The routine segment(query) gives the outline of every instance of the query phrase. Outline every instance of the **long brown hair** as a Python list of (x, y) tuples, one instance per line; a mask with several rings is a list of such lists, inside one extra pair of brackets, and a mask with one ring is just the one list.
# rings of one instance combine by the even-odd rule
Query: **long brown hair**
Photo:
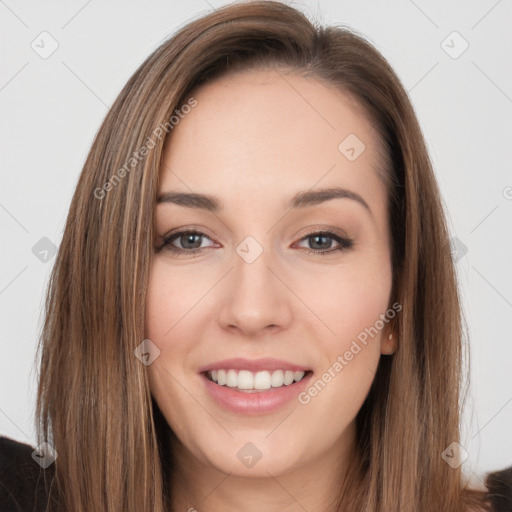
[[(342, 26), (318, 27), (293, 7), (273, 1), (234, 3), (191, 22), (153, 52), (129, 79), (100, 127), (79, 178), (48, 289), (44, 324), (39, 344), (40, 374), (36, 414), (39, 442), (47, 441), (57, 452), (51, 496), (57, 510), (130, 512), (170, 510), (169, 474), (172, 469), (172, 455), (165, 444), (168, 426), (151, 396), (145, 367), (133, 354), (144, 338), (145, 297), (153, 249), (153, 219), (164, 141), (173, 134), (169, 121), (189, 100), (194, 88), (227, 73), (265, 66), (310, 76), (353, 96), (378, 129), (387, 156), (386, 175), (392, 244), (393, 282), (391, 301), (404, 306), (394, 325), (400, 344), (395, 355), (382, 357), (370, 392), (357, 417), (357, 451), (360, 462), (340, 485), (340, 508), (368, 512), (466, 510), (469, 503), (484, 505), (485, 494), (465, 489), (460, 467), (453, 468), (442, 459), (443, 450), (458, 440), (463, 378), (463, 325), (459, 298), (441, 198), (420, 128), (404, 87), (382, 55), (360, 35)], [(155, 136), (156, 128), (166, 126), (165, 135)]]

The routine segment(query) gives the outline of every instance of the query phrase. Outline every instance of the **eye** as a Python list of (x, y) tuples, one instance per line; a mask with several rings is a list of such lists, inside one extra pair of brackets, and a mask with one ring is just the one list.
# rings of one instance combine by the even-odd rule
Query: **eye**
[[(189, 255), (201, 252), (205, 248), (212, 247), (212, 245), (203, 245), (203, 240), (208, 240), (212, 241), (207, 235), (197, 230), (184, 229), (164, 237), (162, 244), (158, 250), (168, 250), (178, 255)], [(340, 235), (329, 230), (318, 231), (312, 232), (302, 238), (299, 242), (310, 241), (309, 253), (316, 255), (324, 255), (344, 250), (349, 250), (354, 247), (354, 243), (352, 239)], [(334, 241), (339, 245), (332, 249), (332, 241)]]
[[(301, 239), (301, 241), (310, 241), (309, 252), (313, 254), (324, 255), (338, 251), (349, 250), (353, 248), (354, 244), (353, 240), (347, 237), (343, 237), (338, 234), (328, 230), (319, 231), (310, 233)], [(334, 248), (331, 248), (333, 240), (337, 242), (338, 246)], [(312, 246), (310, 245), (312, 240)]]
[[(193, 254), (201, 251), (205, 246), (201, 243), (201, 239), (207, 239), (211, 241), (209, 237), (202, 232), (188, 229), (184, 229), (184, 230), (177, 232), (163, 238), (163, 242), (159, 250), (164, 249), (169, 250), (178, 254)], [(173, 245), (176, 241), (180, 246)]]

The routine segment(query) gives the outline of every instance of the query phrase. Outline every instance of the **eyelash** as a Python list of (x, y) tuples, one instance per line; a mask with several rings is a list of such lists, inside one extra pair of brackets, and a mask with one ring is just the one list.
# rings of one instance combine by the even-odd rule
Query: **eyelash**
[[(354, 244), (353, 240), (347, 237), (342, 237), (333, 231), (327, 230), (323, 230), (319, 231), (314, 231), (305, 235), (299, 240), (302, 241), (315, 236), (321, 236), (333, 239), (339, 243), (339, 248), (325, 250), (305, 249), (310, 253), (321, 256), (339, 251), (354, 249)], [(198, 235), (211, 240), (207, 235), (199, 231), (187, 229), (183, 229), (168, 236), (163, 238), (163, 242), (159, 249), (159, 251), (163, 249), (171, 251), (179, 256), (184, 254), (188, 255), (192, 255), (202, 251), (204, 248), (198, 248), (187, 250), (185, 250), (172, 246), (171, 243), (175, 239), (183, 235)]]

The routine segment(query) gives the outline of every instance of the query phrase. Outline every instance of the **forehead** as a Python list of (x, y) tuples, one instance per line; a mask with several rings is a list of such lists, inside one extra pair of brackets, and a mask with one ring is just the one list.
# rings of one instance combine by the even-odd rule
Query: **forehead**
[(236, 193), (249, 194), (262, 198), (281, 192), (287, 197), (296, 189), (317, 187), (339, 186), (368, 191), (367, 195), (383, 195), (384, 191), (376, 172), (382, 160), (379, 156), (379, 136), (359, 105), (351, 96), (312, 78), (306, 78), (272, 69), (259, 69), (226, 76), (205, 85), (192, 93), (198, 105), (188, 113), (172, 131), (165, 147), (160, 185), (160, 190), (178, 189), (217, 194), (225, 197)]

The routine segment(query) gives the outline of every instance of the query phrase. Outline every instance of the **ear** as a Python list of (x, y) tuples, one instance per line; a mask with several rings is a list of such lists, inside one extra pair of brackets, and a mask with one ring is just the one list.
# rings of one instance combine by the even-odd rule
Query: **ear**
[(381, 353), (386, 355), (390, 355), (394, 353), (397, 349), (398, 345), (397, 333), (391, 328), (384, 332), (382, 337), (381, 344)]

